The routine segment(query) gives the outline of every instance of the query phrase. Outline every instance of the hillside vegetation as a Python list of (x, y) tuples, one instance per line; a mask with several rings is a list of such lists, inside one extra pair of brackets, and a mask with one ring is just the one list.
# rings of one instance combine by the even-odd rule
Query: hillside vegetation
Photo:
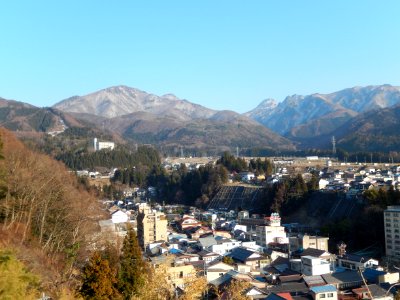
[(61, 290), (73, 288), (75, 282), (74, 271), (85, 257), (85, 253), (89, 242), (87, 238), (94, 232), (96, 219), (101, 215), (94, 198), (80, 187), (74, 175), (68, 172), (64, 165), (45, 155), (33, 152), (16, 139), (14, 135), (5, 129), (0, 129), (0, 135), (2, 143), (2, 158), (0, 164), (1, 175), (0, 216), (0, 249), (11, 249), (18, 259), (21, 259), (32, 272), (38, 275), (38, 290), (57, 295)]

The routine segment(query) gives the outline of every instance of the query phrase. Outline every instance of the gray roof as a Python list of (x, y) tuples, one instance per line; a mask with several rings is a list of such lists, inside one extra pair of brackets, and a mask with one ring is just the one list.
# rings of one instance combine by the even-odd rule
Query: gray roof
[(216, 279), (209, 282), (211, 284), (218, 287), (219, 286), (223, 284), (228, 283), (235, 277), (240, 273), (236, 272), (238, 271), (232, 270), (222, 276)]
[(319, 257), (325, 253), (326, 253), (326, 251), (312, 248), (308, 248), (304, 250), (300, 255), (301, 256), (308, 256)]
[[(373, 297), (374, 298), (378, 298), (385, 297), (387, 292), (386, 290), (379, 286), (375, 284), (370, 284), (372, 285), (368, 285), (368, 288), (371, 293)], [(360, 290), (360, 289), (366, 292), (367, 290), (367, 289), (364, 285), (363, 287), (358, 289), (355, 289), (352, 291), (356, 290)]]
[(206, 236), (208, 237), (199, 238), (199, 241), (202, 247), (205, 248), (209, 247), (213, 245), (217, 245), (217, 241), (215, 240), (214, 236)]
[(218, 253), (212, 252), (205, 250), (203, 250), (197, 253), (200, 257), (213, 256), (221, 256)]
[(276, 285), (266, 290), (268, 292), (272, 292), (276, 293), (287, 292), (296, 294), (297, 293), (306, 293), (310, 290), (309, 289), (304, 282), (299, 282), (301, 283), (295, 282), (292, 282), (288, 283), (284, 283), (280, 285)]
[(303, 278), (306, 283), (309, 287), (311, 286), (324, 285), (326, 284), (323, 278), (319, 275), (314, 275), (316, 276), (304, 276)]
[(342, 256), (337, 256), (337, 259), (347, 260), (350, 261), (362, 263), (360, 262), (366, 262), (372, 258), (368, 257), (364, 257), (359, 255), (351, 254), (350, 253)]
[(271, 262), (271, 265), (274, 266), (278, 265), (282, 265), (286, 264), (288, 266), (290, 261), (289, 260), (289, 259), (284, 257), (278, 256), (275, 260)]
[(327, 274), (321, 275), (325, 282), (329, 284), (337, 284), (353, 282), (362, 282), (362, 278), (358, 272), (354, 271), (343, 271), (345, 272), (340, 272), (329, 274)]
[(255, 253), (257, 253), (256, 252), (240, 247), (236, 247), (238, 248), (234, 248), (228, 256), (232, 257), (234, 260), (239, 261), (244, 263), (245, 262), (249, 259), (249, 257)]

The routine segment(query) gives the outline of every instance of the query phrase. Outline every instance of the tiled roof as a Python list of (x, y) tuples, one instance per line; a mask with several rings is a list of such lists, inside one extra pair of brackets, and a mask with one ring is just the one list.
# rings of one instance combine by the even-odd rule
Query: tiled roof
[(280, 295), (285, 295), (289, 294), (290, 297), (291, 297), (289, 293), (272, 293), (270, 294), (264, 299), (269, 300), (286, 300), (284, 299), (291, 300), (289, 299), (293, 300), (293, 298), (288, 298), (282, 296)]
[(345, 272), (340, 272), (329, 274), (325, 274), (321, 275), (327, 284), (337, 284), (353, 282), (362, 282), (362, 278), (358, 272), (354, 271), (343, 271)]
[(201, 246), (206, 247), (213, 246), (211, 245), (216, 245), (217, 243), (217, 242), (213, 236), (206, 236), (208, 237), (200, 238), (199, 237), (199, 241), (201, 245)]
[(235, 261), (236, 260), (243, 262), (247, 261), (251, 255), (252, 255), (257, 252), (255, 252), (251, 251), (245, 248), (240, 247), (234, 248), (228, 256), (232, 257)]
[(317, 276), (304, 276), (303, 278), (306, 283), (309, 287), (313, 286), (317, 286), (324, 285), (326, 284), (322, 277), (319, 275), (315, 275)]
[(267, 291), (277, 293), (285, 292), (294, 293), (306, 293), (310, 290), (309, 289), (304, 282), (299, 282), (301, 283), (295, 282), (291, 282), (289, 283), (284, 283), (280, 285), (273, 286), (272, 288), (268, 288)]
[(308, 248), (304, 250), (300, 255), (301, 256), (310, 256), (319, 257), (325, 253), (326, 253), (326, 251), (312, 248)]
[(227, 283), (231, 281), (235, 276), (239, 274), (237, 271), (233, 270), (231, 270), (222, 276), (214, 280), (210, 281), (210, 284), (217, 286), (219, 286), (225, 283)]
[(346, 260), (347, 260), (355, 262), (366, 262), (372, 258), (368, 257), (365, 257), (353, 254), (344, 254), (346, 255), (336, 257), (339, 259)]

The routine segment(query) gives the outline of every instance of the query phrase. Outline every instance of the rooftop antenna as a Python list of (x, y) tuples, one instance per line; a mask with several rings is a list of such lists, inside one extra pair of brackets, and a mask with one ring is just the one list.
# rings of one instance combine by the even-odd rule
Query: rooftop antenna
[(346, 254), (346, 249), (347, 245), (342, 241), (343, 242), (339, 242), (341, 243), (337, 245), (338, 251), (338, 255), (342, 257), (343, 256)]

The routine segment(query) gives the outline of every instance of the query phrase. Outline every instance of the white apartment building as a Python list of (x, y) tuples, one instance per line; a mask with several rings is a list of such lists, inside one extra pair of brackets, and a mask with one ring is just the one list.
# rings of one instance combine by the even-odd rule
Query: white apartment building
[(257, 240), (256, 241), (258, 245), (268, 248), (269, 243), (279, 243), (281, 244), (288, 243), (288, 238), (286, 237), (286, 233), (284, 228), (281, 224), (281, 219), (278, 213), (272, 213), (270, 217), (267, 220), (267, 225), (261, 225), (256, 227), (256, 236)]
[(231, 252), (231, 250), (237, 247), (241, 246), (242, 243), (243, 242), (232, 239), (224, 239), (224, 240), (215, 245), (211, 245), (209, 248), (209, 251), (211, 251), (220, 255), (224, 255), (230, 252)]
[(96, 138), (94, 138), (93, 142), (94, 150), (97, 151), (104, 149), (108, 149), (113, 150), (115, 146), (115, 143), (113, 142), (101, 142)]
[(384, 213), (384, 217), (385, 239), (385, 243), (386, 255), (392, 258), (400, 259), (400, 206), (388, 206)]
[(320, 258), (309, 256), (303, 256), (301, 259), (302, 269), (301, 273), (304, 275), (309, 276), (321, 275), (330, 273), (330, 263), (327, 261)]

